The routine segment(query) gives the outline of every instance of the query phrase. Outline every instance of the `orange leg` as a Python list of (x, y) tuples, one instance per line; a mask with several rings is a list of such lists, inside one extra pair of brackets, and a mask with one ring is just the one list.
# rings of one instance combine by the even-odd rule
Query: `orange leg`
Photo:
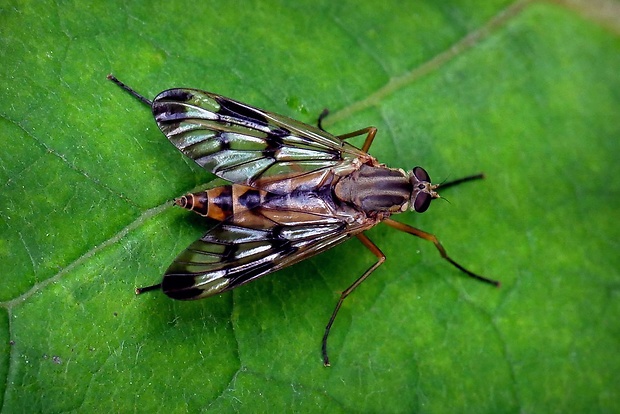
[(340, 308), (343, 303), (344, 299), (364, 281), (368, 278), (372, 272), (385, 262), (386, 257), (382, 252), (368, 237), (363, 234), (359, 234), (356, 236), (379, 260), (374, 264), (360, 277), (350, 286), (344, 291), (343, 291), (326, 327), (322, 342), (322, 353), (324, 362), (324, 366), (330, 366), (327, 350), (327, 341), (330, 330)]
[[(373, 141), (377, 131), (376, 127), (367, 127), (362, 129), (358, 130), (352, 132), (337, 136), (339, 139), (344, 140), (349, 138), (367, 134), (366, 139), (361, 149), (361, 150), (367, 153)], [(322, 126), (322, 121), (329, 113), (329, 109), (324, 109), (319, 116), (317, 123), (318, 128), (323, 131), (327, 132)]]
[(345, 140), (349, 138), (359, 136), (365, 134), (367, 134), (366, 140), (362, 146), (361, 150), (367, 153), (373, 141), (377, 131), (377, 127), (367, 127), (362, 129), (341, 135), (336, 136), (341, 140)]
[(387, 219), (382, 222), (396, 229), (416, 236), (433, 243), (438, 250), (442, 258), (446, 260), (458, 269), (467, 275), (473, 278), (498, 287), (500, 286), (500, 282), (483, 277), (468, 270), (448, 256), (448, 254), (435, 235), (426, 232), (403, 223), (391, 219)]

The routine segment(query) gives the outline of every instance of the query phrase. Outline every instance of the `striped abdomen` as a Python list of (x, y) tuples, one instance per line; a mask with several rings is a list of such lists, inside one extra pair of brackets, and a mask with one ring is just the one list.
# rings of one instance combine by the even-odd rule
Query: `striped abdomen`
[(200, 215), (220, 221), (222, 221), (230, 217), (234, 214), (239, 214), (252, 209), (260, 205), (264, 200), (266, 192), (250, 187), (236, 184), (234, 185), (226, 185), (195, 193), (187, 194), (175, 200), (175, 204), (186, 209), (193, 211)]
[(331, 200), (331, 193), (329, 185), (315, 189), (297, 189), (288, 194), (276, 194), (253, 187), (237, 184), (231, 184), (218, 187), (199, 192), (187, 194), (175, 200), (176, 205), (195, 212), (200, 215), (219, 221), (227, 220), (231, 223), (242, 225), (246, 227), (264, 228), (283, 223), (287, 224), (317, 222), (325, 223), (339, 220), (334, 215), (334, 206)]

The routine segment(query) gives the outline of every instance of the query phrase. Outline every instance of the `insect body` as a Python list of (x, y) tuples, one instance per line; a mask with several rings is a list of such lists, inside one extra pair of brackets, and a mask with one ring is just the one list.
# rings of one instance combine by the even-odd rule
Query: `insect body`
[[(362, 233), (380, 222), (433, 242), (443, 257), (468, 276), (498, 286), (497, 282), (472, 273), (450, 258), (434, 235), (390, 219), (392, 214), (410, 210), (423, 213), (437, 195), (438, 188), (482, 177), (477, 175), (441, 185), (433, 185), (426, 171), (419, 166), (408, 172), (383, 165), (367, 153), (376, 133), (373, 126), (337, 137), (321, 129), (214, 94), (194, 89), (172, 89), (163, 91), (151, 102), (111, 75), (107, 77), (151, 107), (159, 128), (182, 153), (230, 184), (182, 196), (174, 204), (220, 222), (178, 256), (166, 271), (160, 284), (137, 289), (137, 293), (161, 288), (165, 294), (175, 299), (197, 299), (222, 293), (317, 254), (355, 236), (379, 259), (343, 293), (326, 327), (322, 343), (323, 362), (328, 367), (327, 340), (330, 329), (345, 298), (385, 261), (385, 255)], [(365, 134), (366, 138), (361, 150), (347, 143), (346, 139)]]

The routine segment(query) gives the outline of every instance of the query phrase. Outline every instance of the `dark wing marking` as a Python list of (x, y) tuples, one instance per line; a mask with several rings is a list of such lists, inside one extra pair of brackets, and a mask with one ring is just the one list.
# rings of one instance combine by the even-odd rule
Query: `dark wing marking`
[(249, 282), (255, 279), (308, 258), (344, 241), (353, 235), (367, 229), (359, 225), (352, 226), (333, 218), (322, 224), (314, 223), (292, 225), (276, 224), (272, 222), (270, 228), (247, 228), (223, 222), (214, 227), (180, 254), (165, 272), (161, 289), (170, 297), (183, 300), (198, 299), (224, 292)]
[(279, 176), (294, 177), (306, 173), (336, 166), (347, 160), (352, 160), (366, 154), (362, 151), (332, 135), (312, 126), (214, 94), (194, 89), (171, 89), (161, 93), (153, 100), (152, 109), (159, 128), (178, 149), (202, 167), (231, 182), (252, 185), (256, 180)]

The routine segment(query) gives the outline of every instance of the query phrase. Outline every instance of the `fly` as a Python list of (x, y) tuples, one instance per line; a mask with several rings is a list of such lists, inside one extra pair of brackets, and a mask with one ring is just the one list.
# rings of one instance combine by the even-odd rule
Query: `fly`
[[(393, 214), (411, 210), (421, 213), (427, 210), (432, 200), (440, 197), (436, 190), (467, 181), (482, 178), (481, 174), (442, 184), (432, 184), (428, 174), (421, 166), (409, 171), (387, 167), (367, 153), (377, 132), (376, 128), (369, 127), (335, 137), (323, 129), (320, 122), (327, 112), (320, 115), (318, 128), (202, 90), (179, 88), (163, 91), (151, 101), (109, 74), (109, 79), (150, 107), (160, 130), (178, 150), (229, 184), (185, 195), (174, 200), (176, 205), (219, 222), (179, 255), (167, 269), (160, 284), (136, 289), (136, 294), (159, 289), (173, 299), (192, 300), (220, 294), (320, 253), (355, 236), (376, 256), (377, 261), (342, 293), (326, 326), (322, 341), (323, 365), (329, 366), (327, 339), (333, 323), (344, 300), (386, 260), (386, 255), (363, 233), (380, 222), (433, 243), (443, 258), (470, 277), (495, 286), (501, 283), (469, 271), (451, 258), (434, 235), (392, 219)], [(361, 150), (349, 144), (346, 139), (366, 134)]]

